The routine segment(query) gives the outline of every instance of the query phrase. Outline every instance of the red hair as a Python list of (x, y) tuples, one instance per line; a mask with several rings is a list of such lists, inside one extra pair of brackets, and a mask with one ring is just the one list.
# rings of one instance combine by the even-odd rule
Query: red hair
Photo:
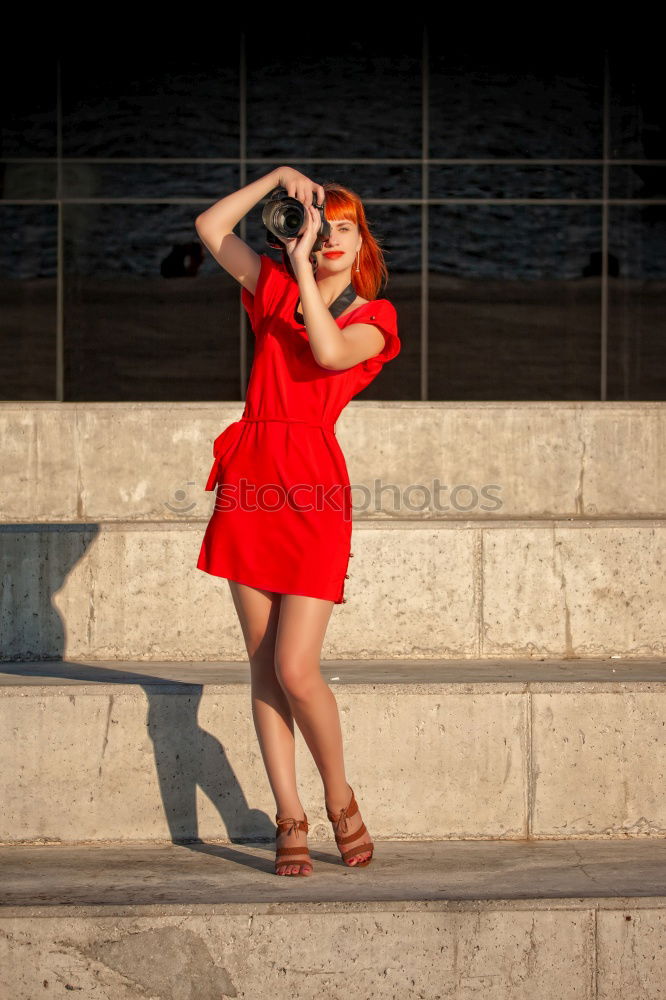
[[(325, 182), (323, 186), (325, 193), (325, 216), (328, 221), (347, 219), (358, 226), (362, 241), (358, 260), (360, 269), (356, 271), (356, 260), (352, 266), (351, 282), (358, 295), (369, 300), (375, 300), (381, 288), (388, 280), (388, 271), (380, 244), (370, 230), (362, 201), (356, 193), (334, 182)], [(295, 278), (287, 250), (284, 246), (281, 251), (284, 264), (288, 272)]]

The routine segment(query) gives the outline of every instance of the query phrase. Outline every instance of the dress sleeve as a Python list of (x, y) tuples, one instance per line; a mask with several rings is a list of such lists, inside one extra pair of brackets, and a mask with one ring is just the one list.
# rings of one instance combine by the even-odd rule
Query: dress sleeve
[(378, 354), (362, 363), (366, 371), (375, 371), (400, 353), (401, 347), (398, 332), (397, 312), (390, 300), (382, 299), (372, 303), (368, 303), (368, 311), (359, 322), (369, 323), (376, 326), (383, 333), (385, 340), (384, 346)]
[(273, 313), (277, 304), (291, 279), (281, 263), (277, 262), (265, 254), (260, 254), (260, 271), (254, 295), (245, 288), (241, 286), (241, 301), (248, 314), (252, 328), (256, 337), (261, 329), (262, 321)]

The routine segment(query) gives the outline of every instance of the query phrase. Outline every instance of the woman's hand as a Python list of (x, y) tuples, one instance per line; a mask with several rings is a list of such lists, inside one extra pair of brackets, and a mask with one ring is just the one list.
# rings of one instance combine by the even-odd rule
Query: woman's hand
[(284, 243), (295, 272), (302, 265), (311, 267), (310, 260), (312, 249), (321, 228), (321, 213), (311, 204), (304, 209), (304, 228), (298, 237), (288, 238), (278, 237)]
[(313, 205), (313, 192), (316, 192), (317, 202), (320, 206), (324, 204), (325, 194), (323, 186), (314, 182), (310, 178), (291, 167), (283, 166), (278, 169), (278, 185), (285, 188), (289, 197), (295, 198), (307, 206)]

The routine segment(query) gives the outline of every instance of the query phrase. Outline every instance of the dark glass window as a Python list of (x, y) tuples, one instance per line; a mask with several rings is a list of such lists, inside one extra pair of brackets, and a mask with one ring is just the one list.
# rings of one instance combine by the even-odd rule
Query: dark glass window
[(296, 53), (284, 44), (277, 46), (271, 33), (253, 35), (247, 46), (247, 155), (291, 164), (295, 156), (325, 158), (373, 159), (418, 156), (421, 139), (421, 73), (422, 35), (407, 23), (398, 32), (380, 31), (354, 38), (347, 31), (318, 33), (311, 54), (303, 44)]
[(664, 326), (666, 314), (666, 204), (652, 205), (635, 206), (613, 206), (610, 213), (609, 240), (609, 257), (613, 269), (608, 284), (609, 320), (609, 345), (608, 398), (618, 400), (663, 400), (666, 382), (666, 352), (664, 348)]
[[(663, 399), (665, 395), (666, 130), (658, 44), (615, 37), (611, 42), (570, 39), (565, 49), (538, 43), (452, 43), (431, 25), (408, 23), (400, 29), (317, 34), (313, 52), (275, 44), (275, 35), (231, 26), (215, 55), (73, 49), (36, 62), (27, 75), (22, 54), (7, 54), (0, 68), (5, 103), (0, 150), (1, 288), (3, 361), (0, 395), (5, 400), (238, 400), (244, 398), (255, 345), (236, 282), (217, 264), (196, 234), (195, 217), (219, 198), (286, 162), (321, 182), (335, 180), (361, 195), (374, 233), (384, 249), (391, 279), (380, 294), (396, 304), (403, 350), (358, 399), (452, 400)], [(265, 249), (258, 204), (236, 230), (258, 253)]]
[(429, 399), (480, 400), (599, 399), (600, 330), (600, 279), (593, 264), (601, 245), (601, 209), (595, 206), (490, 205), (436, 206), (430, 210), (429, 339)]
[(603, 52), (601, 45), (577, 45), (573, 37), (568, 40), (566, 49), (549, 49), (547, 40), (532, 39), (528, 46), (521, 40), (512, 42), (503, 38), (501, 44), (485, 44), (476, 40), (468, 45), (449, 43), (436, 31), (429, 32), (430, 56), (430, 155), (434, 157), (543, 159), (552, 157), (582, 159), (602, 156)]

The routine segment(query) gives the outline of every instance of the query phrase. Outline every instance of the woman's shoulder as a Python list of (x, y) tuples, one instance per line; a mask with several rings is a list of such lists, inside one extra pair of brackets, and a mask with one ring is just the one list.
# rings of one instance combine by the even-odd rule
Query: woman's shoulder
[(293, 277), (289, 272), (281, 256), (277, 258), (262, 251), (259, 255), (261, 265), (269, 271), (273, 272), (282, 277), (295, 281)]
[(289, 296), (292, 284), (294, 280), (285, 267), (283, 262), (265, 253), (259, 253), (260, 266), (254, 294), (244, 287), (241, 290), (241, 300), (249, 315), (253, 328), (257, 332), (260, 322), (268, 316), (274, 314), (276, 310), (282, 308), (282, 302)]
[(376, 311), (377, 314), (384, 318), (389, 318), (397, 322), (397, 310), (390, 300), (382, 297), (368, 301), (358, 308), (362, 309), (365, 306), (370, 307), (370, 312)]

